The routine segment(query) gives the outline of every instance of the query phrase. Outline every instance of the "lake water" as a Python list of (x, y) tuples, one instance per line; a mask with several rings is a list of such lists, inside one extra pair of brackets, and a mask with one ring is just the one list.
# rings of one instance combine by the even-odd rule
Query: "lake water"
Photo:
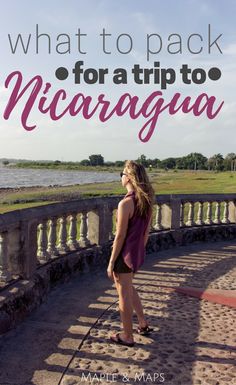
[(21, 187), (44, 186), (49, 186), (58, 185), (62, 186), (78, 184), (94, 183), (103, 182), (120, 181), (119, 173), (101, 172), (96, 172), (74, 171), (35, 169), (17, 169), (2, 167), (0, 170), (0, 188), (12, 188)]

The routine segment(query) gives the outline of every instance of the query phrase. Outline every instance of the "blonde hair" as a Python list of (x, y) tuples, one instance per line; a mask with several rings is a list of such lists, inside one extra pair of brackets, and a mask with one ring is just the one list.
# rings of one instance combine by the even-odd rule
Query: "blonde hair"
[(155, 194), (145, 169), (143, 165), (131, 160), (126, 160), (124, 169), (130, 179), (135, 191), (135, 195), (137, 200), (137, 208), (138, 212), (142, 217), (146, 217), (150, 213), (150, 209), (151, 209), (154, 202), (154, 198)]

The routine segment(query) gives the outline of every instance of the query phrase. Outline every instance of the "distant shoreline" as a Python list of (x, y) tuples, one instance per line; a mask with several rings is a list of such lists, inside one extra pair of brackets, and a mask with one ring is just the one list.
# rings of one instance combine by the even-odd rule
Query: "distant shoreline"
[(9, 167), (0, 169), (0, 189), (9, 189), (39, 188), (42, 186), (45, 188), (51, 188), (71, 186), (95, 183), (111, 182), (119, 180), (119, 173), (121, 170), (115, 172), (103, 170), (102, 172), (98, 169), (86, 171), (84, 170), (74, 170), (50, 169), (44, 168), (38, 169), (24, 168), (7, 168)]
[(5, 169), (19, 169), (46, 170), (50, 170), (73, 171), (94, 172), (116, 172), (122, 169), (124, 167), (120, 166), (121, 167), (115, 166), (106, 166), (108, 165), (100, 166), (92, 166), (90, 165), (86, 166), (75, 164), (65, 164), (67, 163), (55, 164), (46, 163), (39, 164), (29, 163), (25, 162), (27, 163), (11, 164), (5, 166), (0, 164), (0, 168)]
[[(0, 213), (39, 205), (61, 201), (75, 200), (83, 197), (87, 198), (116, 195), (124, 195), (125, 191), (120, 182), (119, 174), (116, 181), (89, 182), (85, 184), (73, 184), (65, 186), (54, 185), (46, 186), (0, 188)], [(216, 173), (211, 171), (176, 171), (160, 172), (154, 169), (149, 175), (156, 194), (191, 194), (230, 193), (236, 193), (236, 174), (228, 171)]]

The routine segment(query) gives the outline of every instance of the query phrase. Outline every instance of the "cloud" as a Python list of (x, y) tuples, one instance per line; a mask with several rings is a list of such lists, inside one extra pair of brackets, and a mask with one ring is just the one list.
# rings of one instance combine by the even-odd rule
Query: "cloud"
[[(235, 67), (235, 53), (236, 55), (234, 8), (233, 3), (212, 2), (208, 0), (182, 0), (178, 2), (171, 0), (166, 2), (151, 0), (146, 3), (140, 0), (113, 2), (109, 0), (96, 0), (85, 2), (72, 0), (68, 3), (61, 0), (50, 2), (43, 0), (37, 3), (24, 0), (20, 3), (16, 0), (5, 4), (6, 12), (1, 17), (0, 37), (7, 36), (7, 32), (18, 33), (35, 33), (35, 24), (39, 23), (40, 32), (52, 34), (52, 55), (45, 54), (43, 38), (41, 42), (42, 49), (40, 55), (35, 55), (35, 44), (28, 55), (24, 55), (20, 52), (16, 55), (10, 54), (6, 38), (2, 43), (2, 51), (6, 50), (1, 66), (0, 103), (0, 152), (6, 156), (13, 157), (20, 153), (22, 157), (39, 157), (47, 159), (60, 158), (77, 160), (87, 157), (91, 151), (101, 153), (108, 159), (129, 158), (144, 153), (149, 157), (163, 157), (181, 155), (196, 151), (210, 154), (223, 151), (230, 152), (235, 144), (235, 88), (236, 84)], [(80, 114), (74, 118), (69, 116), (57, 121), (52, 121), (49, 116), (38, 113), (36, 107), (30, 116), (30, 121), (36, 121), (38, 127), (31, 133), (26, 132), (20, 125), (20, 116), (22, 105), (21, 101), (8, 121), (4, 120), (2, 115), (10, 94), (10, 89), (6, 90), (4, 86), (6, 75), (17, 68), (24, 72), (24, 85), (37, 73), (52, 84), (52, 90), (47, 95), (49, 103), (56, 90), (64, 87), (68, 96), (67, 100), (61, 103), (58, 109), (63, 109), (77, 92), (93, 96), (92, 107), (96, 104), (98, 94), (104, 93), (113, 107), (122, 94), (127, 92), (140, 98), (139, 107), (151, 92), (160, 90), (160, 84), (135, 84), (129, 71), (135, 62), (146, 68), (152, 67), (154, 61), (160, 61), (161, 68), (172, 67), (178, 71), (184, 62), (192, 68), (203, 68), (207, 71), (212, 67), (220, 67), (223, 76), (217, 81), (208, 80), (202, 85), (184, 85), (179, 75), (175, 83), (162, 92), (167, 104), (176, 92), (181, 92), (181, 102), (188, 94), (193, 99), (202, 92), (215, 95), (218, 101), (226, 100), (222, 111), (217, 119), (209, 121), (204, 114), (199, 118), (180, 112), (172, 116), (165, 111), (160, 117), (154, 134), (150, 141), (144, 144), (139, 141), (138, 132), (145, 122), (144, 118), (131, 120), (128, 115), (119, 118), (115, 117), (104, 123), (100, 123), (98, 117), (99, 110), (90, 120), (84, 120)], [(113, 68), (127, 68), (128, 76), (128, 85), (113, 85), (111, 76), (105, 85), (74, 84), (72, 69), (76, 60), (84, 60), (84, 67), (100, 68), (110, 68), (110, 74)], [(163, 48), (160, 54), (152, 55), (149, 64), (146, 59), (146, 33), (159, 33), (163, 39)], [(224, 38), (223, 55), (217, 53), (209, 55), (207, 49), (207, 27), (211, 22), (213, 38), (222, 32)], [(187, 37), (192, 33), (201, 33), (204, 38), (204, 51), (198, 55), (191, 55), (187, 48)], [(59, 33), (68, 33), (73, 41), (71, 54), (61, 55), (55, 52), (56, 38)], [(172, 33), (180, 33), (183, 38), (183, 54), (171, 55), (167, 52), (168, 36)], [(129, 33), (133, 39), (133, 49), (129, 55), (121, 54), (117, 51), (116, 42), (117, 36), (122, 33)], [(79, 55), (75, 33), (80, 28), (87, 36), (84, 41), (87, 55)], [(113, 54), (107, 55), (102, 52), (101, 29), (105, 27), (112, 36), (106, 41)], [(66, 65), (71, 74), (66, 81), (60, 82), (55, 77), (55, 68)], [(11, 18), (13, 4), (15, 11)]]
[(236, 44), (234, 43), (227, 45), (224, 49), (223, 51), (225, 55), (236, 56)]

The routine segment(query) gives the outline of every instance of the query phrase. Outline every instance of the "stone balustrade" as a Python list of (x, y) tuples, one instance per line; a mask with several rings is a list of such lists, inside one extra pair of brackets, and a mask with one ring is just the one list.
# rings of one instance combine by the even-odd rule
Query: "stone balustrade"
[[(39, 267), (49, 263), (58, 258), (88, 247), (105, 244), (113, 238), (115, 211), (121, 197), (111, 197), (80, 199), (76, 201), (62, 202), (39, 207), (20, 210), (0, 215), (0, 277), (1, 287), (15, 279), (30, 279)], [(236, 223), (236, 194), (196, 194), (194, 195), (160, 195), (156, 197), (156, 203), (154, 207), (152, 228), (153, 232), (205, 226), (221, 226)]]
[(176, 194), (177, 195), (165, 195), (157, 197), (157, 204), (156, 217), (154, 227), (155, 230), (170, 229), (178, 229), (183, 227), (202, 226), (207, 225), (236, 223), (236, 212), (235, 210), (236, 194), (191, 194), (193, 195), (184, 194), (180, 195)]

